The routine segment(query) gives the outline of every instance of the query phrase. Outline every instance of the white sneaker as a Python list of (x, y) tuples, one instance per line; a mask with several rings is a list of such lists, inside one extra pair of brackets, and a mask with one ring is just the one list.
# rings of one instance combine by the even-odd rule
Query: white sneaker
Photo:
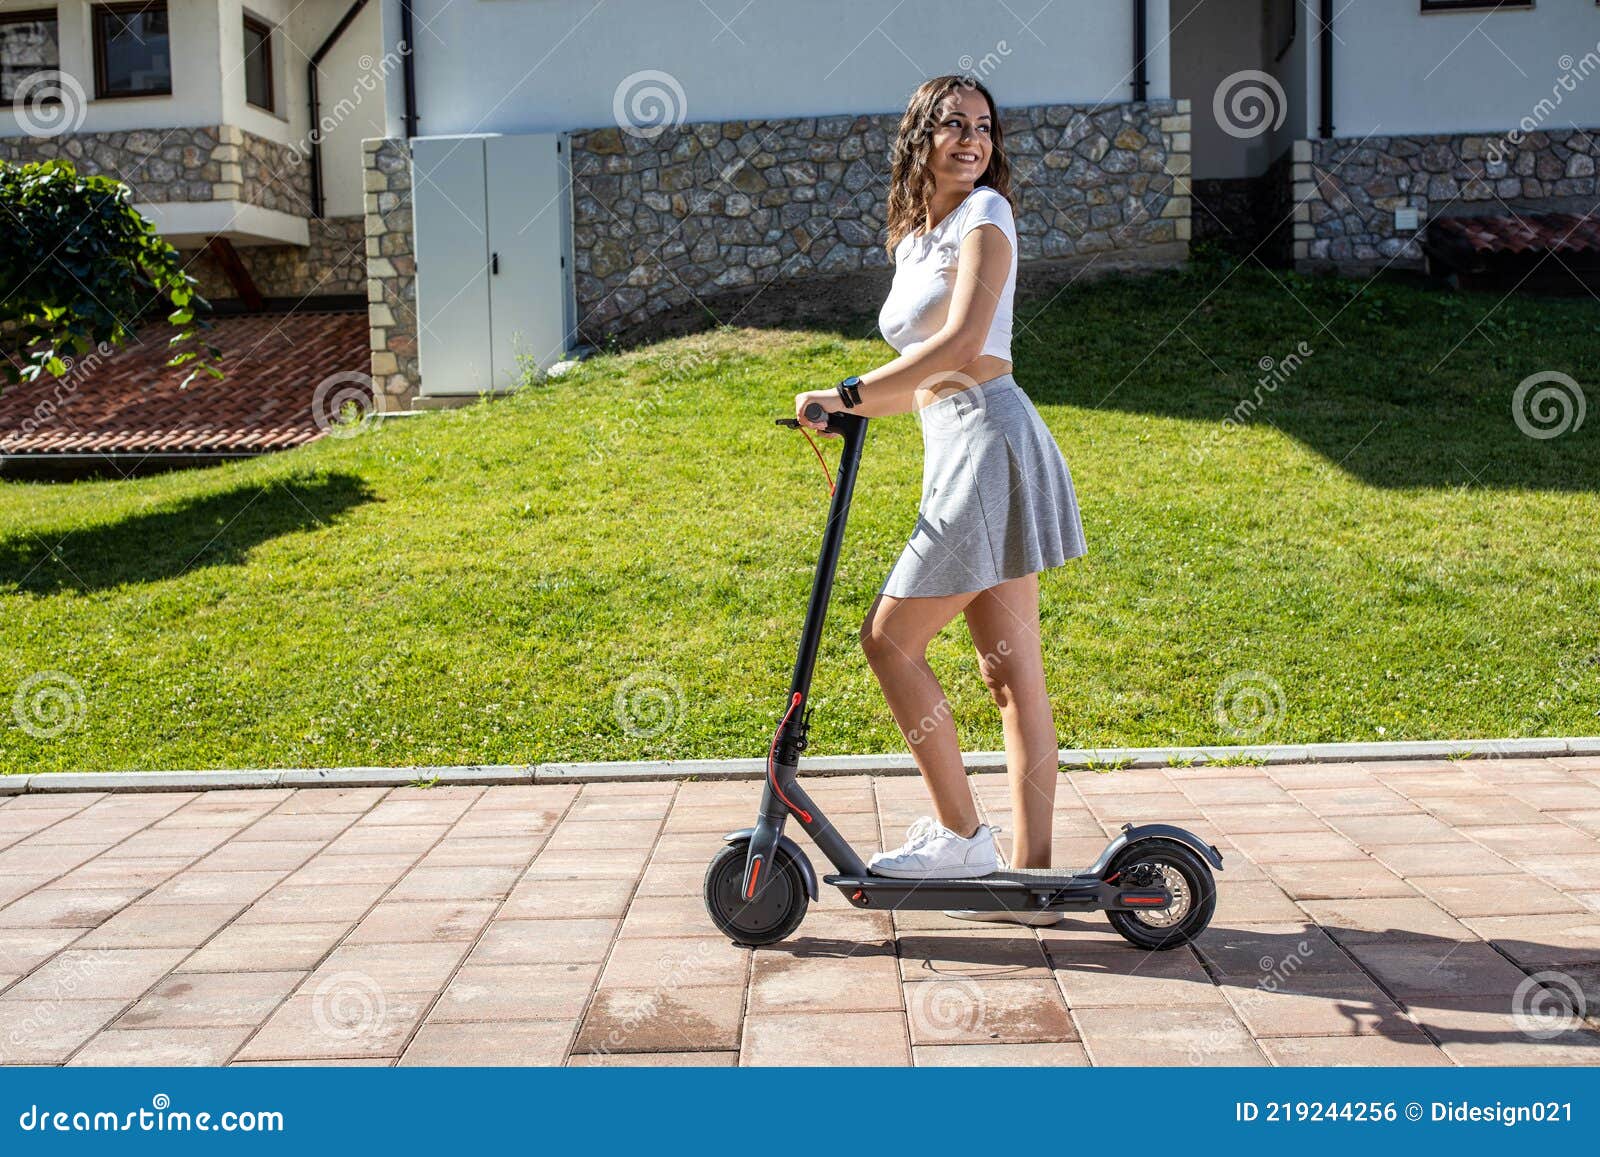
[(965, 920), (1017, 924), (1035, 927), (1043, 927), (1055, 925), (1063, 919), (1063, 913), (1049, 910), (1030, 910), (1026, 911), (992, 910), (988, 911), (970, 910), (944, 910), (946, 917)]
[(868, 862), (869, 871), (877, 875), (906, 879), (962, 879), (986, 876), (998, 869), (998, 857), (992, 832), (988, 824), (980, 824), (972, 838), (965, 838), (939, 824), (930, 816), (919, 818), (908, 830), (906, 842), (898, 849), (874, 854)]

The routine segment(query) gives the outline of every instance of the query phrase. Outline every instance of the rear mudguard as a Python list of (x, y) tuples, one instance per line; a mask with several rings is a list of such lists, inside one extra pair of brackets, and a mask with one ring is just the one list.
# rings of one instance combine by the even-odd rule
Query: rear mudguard
[(1222, 856), (1213, 845), (1206, 844), (1197, 836), (1185, 829), (1173, 825), (1161, 824), (1132, 825), (1125, 824), (1121, 832), (1102, 852), (1097, 860), (1084, 874), (1101, 875), (1106, 871), (1114, 857), (1127, 846), (1146, 840), (1167, 840), (1184, 844), (1198, 853), (1217, 870), (1223, 870)]
[[(795, 842), (786, 836), (779, 836), (777, 843), (797, 864), (803, 876), (807, 892), (811, 900), (815, 901), (819, 898), (818, 881), (813, 868), (805, 854)], [(752, 827), (727, 833), (724, 837), (725, 843), (732, 844), (753, 839), (757, 830)]]

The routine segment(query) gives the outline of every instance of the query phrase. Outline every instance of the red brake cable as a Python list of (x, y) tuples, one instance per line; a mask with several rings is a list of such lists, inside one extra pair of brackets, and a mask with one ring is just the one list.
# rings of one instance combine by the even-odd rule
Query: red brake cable
[(830, 497), (834, 494), (835, 487), (833, 479), (828, 469), (827, 464), (821, 453), (819, 448), (806, 427), (800, 426), (801, 430), (805, 435), (820, 463), (826, 480)]

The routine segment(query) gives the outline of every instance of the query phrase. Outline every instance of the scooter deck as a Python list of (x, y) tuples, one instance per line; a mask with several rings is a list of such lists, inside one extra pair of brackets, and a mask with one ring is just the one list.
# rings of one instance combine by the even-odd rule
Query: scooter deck
[(1100, 876), (1052, 869), (1004, 869), (982, 877), (966, 879), (904, 879), (870, 874), (859, 876), (825, 875), (823, 882), (840, 889), (858, 908), (883, 907), (904, 910), (935, 910), (950, 907), (961, 907), (1000, 910), (1071, 909), (1082, 910), (1105, 909), (1146, 910), (1171, 904), (1172, 896), (1163, 888), (1124, 889), (1105, 882)]

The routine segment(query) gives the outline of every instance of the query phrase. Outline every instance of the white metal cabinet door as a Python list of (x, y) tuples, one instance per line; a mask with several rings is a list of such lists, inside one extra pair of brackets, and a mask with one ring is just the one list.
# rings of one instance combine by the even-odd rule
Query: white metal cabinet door
[(567, 270), (562, 262), (567, 247), (570, 195), (565, 148), (560, 134), (529, 134), (486, 137), (488, 228), (490, 260), (489, 295), (495, 388), (502, 390), (516, 389), (528, 368), (545, 368), (563, 357), (568, 346)]
[(415, 247), (419, 369), (423, 396), (474, 394), (493, 389), (484, 137), (418, 137), (412, 141), (414, 237)]

